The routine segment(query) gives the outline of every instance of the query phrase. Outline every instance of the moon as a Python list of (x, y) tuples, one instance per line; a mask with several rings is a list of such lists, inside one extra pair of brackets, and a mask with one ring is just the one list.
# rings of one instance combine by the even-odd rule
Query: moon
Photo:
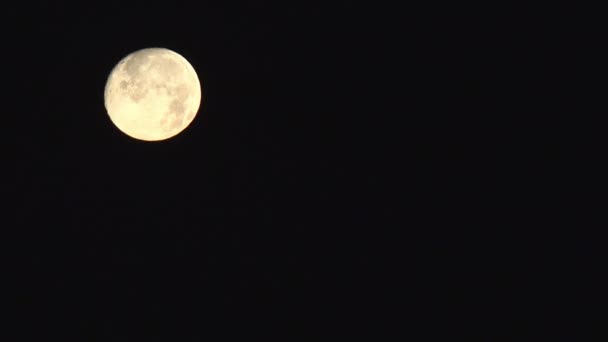
[(147, 48), (133, 52), (122, 59), (112, 70), (107, 80), (104, 93), (104, 101), (107, 112), (111, 120), (118, 129), (132, 138), (147, 141), (156, 141), (168, 139), (182, 132), (194, 119), (201, 103), (201, 86), (195, 70), (184, 57), (173, 51), (163, 48)]

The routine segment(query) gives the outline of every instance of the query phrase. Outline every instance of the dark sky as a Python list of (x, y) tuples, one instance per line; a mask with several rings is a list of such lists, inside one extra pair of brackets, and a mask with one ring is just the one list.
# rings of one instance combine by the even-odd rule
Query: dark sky
[[(538, 24), (540, 15), (551, 19), (551, 12), (507, 7), (409, 6), (400, 9), (353, 1), (257, 1), (82, 2), (68, 5), (59, 2), (10, 4), (5, 10), (5, 74), (11, 85), (9, 96), (9, 150), (4, 190), (7, 201), (7, 275), (16, 305), (11, 314), (24, 337), (86, 341), (211, 341), (216, 334), (252, 336), (262, 332), (288, 336), (320, 336), (321, 331), (372, 337), (390, 327), (412, 327), (452, 335), (468, 329), (480, 337), (516, 337), (535, 323), (536, 315), (548, 308), (555, 312), (569, 300), (549, 284), (568, 282), (564, 267), (591, 281), (591, 272), (574, 260), (594, 249), (590, 240), (548, 222), (559, 214), (561, 223), (581, 225), (580, 217), (558, 210), (560, 200), (597, 195), (589, 180), (567, 181), (576, 171), (571, 160), (599, 174), (595, 150), (581, 149), (599, 141), (570, 120), (576, 101), (557, 97), (561, 86), (576, 73), (564, 67), (571, 52), (562, 41), (582, 43), (565, 22), (556, 27)], [(117, 130), (106, 115), (102, 93), (109, 71), (127, 54), (145, 47), (165, 47), (181, 54), (195, 67), (203, 87), (203, 102), (195, 121), (177, 137), (156, 144), (133, 140)]]

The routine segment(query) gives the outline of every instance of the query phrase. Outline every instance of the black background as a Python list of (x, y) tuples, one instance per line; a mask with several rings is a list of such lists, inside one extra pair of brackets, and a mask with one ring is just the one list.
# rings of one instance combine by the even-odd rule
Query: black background
[[(602, 183), (590, 180), (602, 174), (605, 140), (585, 98), (594, 92), (563, 91), (588, 71), (577, 54), (588, 43), (572, 29), (576, 21), (553, 10), (504, 6), (414, 5), (400, 7), (345, 1), (114, 2), (67, 4), (56, 2), (11, 4), (4, 9), (6, 74), (9, 79), (9, 142), (5, 196), (7, 200), (7, 280), (16, 290), (7, 293), (17, 304), (11, 312), (23, 336), (98, 341), (180, 340), (196, 341), (236, 335), (255, 336), (260, 332), (291, 336), (322, 336), (320, 331), (374, 337), (392, 327), (405, 332), (416, 330), (453, 336), (466, 330), (481, 338), (520, 338), (545, 327), (539, 321), (559, 317), (573, 304), (588, 308), (582, 289), (600, 277), (591, 260), (598, 260), (596, 226), (589, 213), (606, 202), (588, 200), (602, 194)], [(103, 107), (103, 89), (110, 70), (127, 54), (144, 47), (166, 47), (183, 55), (196, 68), (203, 87), (203, 101), (197, 118), (183, 133), (168, 141), (150, 143), (133, 140), (114, 128)], [(574, 327), (560, 326), (562, 336), (577, 336)]]

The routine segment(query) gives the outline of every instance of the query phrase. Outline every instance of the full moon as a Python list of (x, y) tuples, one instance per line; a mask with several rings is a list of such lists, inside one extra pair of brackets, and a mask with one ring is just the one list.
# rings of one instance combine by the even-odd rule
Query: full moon
[(201, 86), (195, 70), (185, 58), (173, 51), (163, 48), (146, 48), (132, 53), (123, 58), (112, 70), (107, 80), (104, 93), (104, 99), (105, 107), (111, 120), (119, 130), (133, 138), (146, 141), (156, 141), (168, 139), (180, 133), (191, 123), (198, 111), (201, 101)]

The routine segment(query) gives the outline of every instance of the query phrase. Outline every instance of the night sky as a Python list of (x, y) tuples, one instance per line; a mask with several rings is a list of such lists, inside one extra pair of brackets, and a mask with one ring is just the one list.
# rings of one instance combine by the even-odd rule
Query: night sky
[[(563, 41), (583, 45), (566, 21), (557, 26), (538, 23), (549, 12), (508, 7), (427, 6), (411, 5), (399, 9), (355, 1), (255, 1), (79, 2), (14, 3), (3, 7), (5, 83), (10, 85), (5, 112), (9, 152), (4, 157), (3, 195), (8, 203), (3, 228), (7, 265), (3, 282), (10, 284), (11, 314), (22, 340), (135, 341), (199, 341), (270, 333), (281, 336), (329, 336), (358, 335), (374, 341), (380, 332), (417, 330), (454, 336), (465, 329), (486, 340), (520, 337), (548, 309), (555, 315), (567, 305), (584, 302), (566, 295), (581, 283), (593, 282), (596, 272), (581, 258), (593, 256), (596, 241), (583, 233), (595, 224), (584, 210), (560, 211), (562, 200), (587, 199), (601, 192), (589, 178), (599, 175), (604, 162), (597, 159), (600, 127), (573, 123), (572, 112), (582, 112), (575, 99), (558, 96), (562, 86), (578, 73), (563, 66), (575, 59)], [(173, 139), (152, 143), (131, 139), (113, 125), (104, 109), (103, 90), (110, 71), (127, 54), (146, 47), (166, 47), (184, 56), (198, 72), (204, 98), (194, 123)], [(591, 171), (579, 179), (574, 164)]]

